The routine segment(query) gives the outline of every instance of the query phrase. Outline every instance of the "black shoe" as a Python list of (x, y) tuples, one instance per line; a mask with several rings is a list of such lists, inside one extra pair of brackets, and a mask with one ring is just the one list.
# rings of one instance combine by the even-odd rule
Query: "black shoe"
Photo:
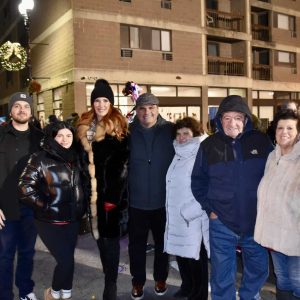
[(173, 296), (173, 297), (178, 298), (184, 298), (188, 297), (189, 293), (185, 291), (180, 288), (180, 289), (175, 292)]
[(155, 246), (151, 244), (147, 244), (146, 249), (146, 254), (148, 254), (154, 251), (155, 250)]
[(144, 289), (142, 285), (133, 285), (133, 287), (131, 293), (131, 298), (134, 300), (139, 300), (143, 299), (144, 295)]
[(157, 281), (155, 282), (155, 286), (154, 290), (156, 295), (159, 296), (163, 296), (167, 291), (167, 286), (166, 281)]

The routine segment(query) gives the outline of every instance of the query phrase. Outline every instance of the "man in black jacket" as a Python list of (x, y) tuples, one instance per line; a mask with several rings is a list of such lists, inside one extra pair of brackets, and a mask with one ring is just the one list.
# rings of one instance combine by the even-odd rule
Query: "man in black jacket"
[(129, 178), (129, 246), (130, 268), (133, 286), (131, 296), (132, 299), (138, 300), (143, 298), (143, 289), (146, 279), (146, 250), (148, 233), (151, 229), (155, 245), (154, 268), (155, 292), (158, 296), (165, 294), (167, 289), (166, 282), (168, 274), (168, 257), (166, 253), (163, 253), (165, 224), (166, 220), (165, 202), (166, 196), (166, 173), (174, 155), (173, 141), (172, 136), (173, 124), (163, 119), (158, 112), (158, 108), (159, 100), (152, 94), (148, 93), (144, 93), (137, 99), (136, 108), (137, 115), (130, 127), (130, 139)]
[(0, 230), (0, 300), (13, 300), (13, 268), (15, 254), (18, 252), (15, 281), (19, 291), (20, 300), (36, 300), (36, 296), (33, 292), (34, 283), (32, 279), (34, 248), (37, 235), (33, 220), (33, 214), (31, 209), (19, 203), (19, 196), (17, 190), (19, 176), (22, 172), (30, 155), (39, 150), (40, 141), (43, 135), (41, 131), (29, 124), (31, 116), (32, 103), (32, 99), (27, 93), (18, 92), (11, 96), (8, 107), (12, 121), (5, 125), (0, 127)]

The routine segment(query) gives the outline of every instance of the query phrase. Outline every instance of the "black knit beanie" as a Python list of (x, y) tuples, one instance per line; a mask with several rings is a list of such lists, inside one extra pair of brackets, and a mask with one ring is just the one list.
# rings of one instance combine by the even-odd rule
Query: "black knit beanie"
[(12, 106), (13, 106), (15, 102), (20, 101), (24, 101), (28, 103), (32, 110), (33, 101), (32, 97), (29, 94), (21, 92), (18, 92), (14, 94), (10, 97), (8, 104), (8, 112), (11, 112)]
[(114, 95), (112, 90), (110, 86), (108, 81), (104, 79), (99, 79), (95, 82), (95, 86), (91, 94), (91, 104), (92, 106), (95, 100), (96, 99), (100, 97), (104, 97), (108, 99), (111, 104), (114, 105)]

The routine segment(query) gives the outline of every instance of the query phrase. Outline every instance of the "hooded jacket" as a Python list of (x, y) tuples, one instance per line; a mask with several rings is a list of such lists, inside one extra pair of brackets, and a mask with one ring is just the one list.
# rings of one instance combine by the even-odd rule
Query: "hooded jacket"
[(86, 210), (89, 193), (88, 184), (88, 177), (84, 170), (78, 154), (72, 163), (66, 161), (49, 143), (48, 139), (45, 139), (42, 146), (43, 150), (33, 154), (28, 162), (26, 167), (19, 180), (19, 187), (21, 191), (21, 201), (30, 206), (33, 207), (36, 218), (41, 221), (53, 223), (58, 222), (73, 222), (81, 219)]
[[(252, 128), (251, 114), (248, 107), (242, 98), (239, 96), (232, 95), (225, 98), (220, 105), (216, 118), (217, 132), (208, 138), (202, 143), (198, 152), (192, 174), (192, 191), (196, 199), (206, 211), (209, 216), (211, 211), (216, 214), (222, 223), (237, 234), (253, 234), (256, 216), (257, 194), (257, 189), (260, 181), (263, 175), (265, 165), (268, 155), (273, 148), (269, 138), (264, 134)], [(221, 122), (221, 118), (224, 113), (231, 111), (245, 113), (245, 122), (244, 131), (234, 139), (226, 135), (223, 130)]]

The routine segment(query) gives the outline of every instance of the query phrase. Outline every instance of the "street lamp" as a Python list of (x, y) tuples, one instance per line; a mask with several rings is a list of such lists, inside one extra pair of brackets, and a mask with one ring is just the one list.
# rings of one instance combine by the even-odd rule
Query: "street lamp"
[(30, 47), (30, 20), (29, 15), (30, 11), (34, 8), (34, 0), (21, 0), (23, 1), (19, 4), (18, 9), (21, 15), (23, 16), (24, 20), (24, 24), (26, 35), (26, 46), (27, 60), (27, 64), (29, 79), (29, 83), (32, 79), (32, 71)]

